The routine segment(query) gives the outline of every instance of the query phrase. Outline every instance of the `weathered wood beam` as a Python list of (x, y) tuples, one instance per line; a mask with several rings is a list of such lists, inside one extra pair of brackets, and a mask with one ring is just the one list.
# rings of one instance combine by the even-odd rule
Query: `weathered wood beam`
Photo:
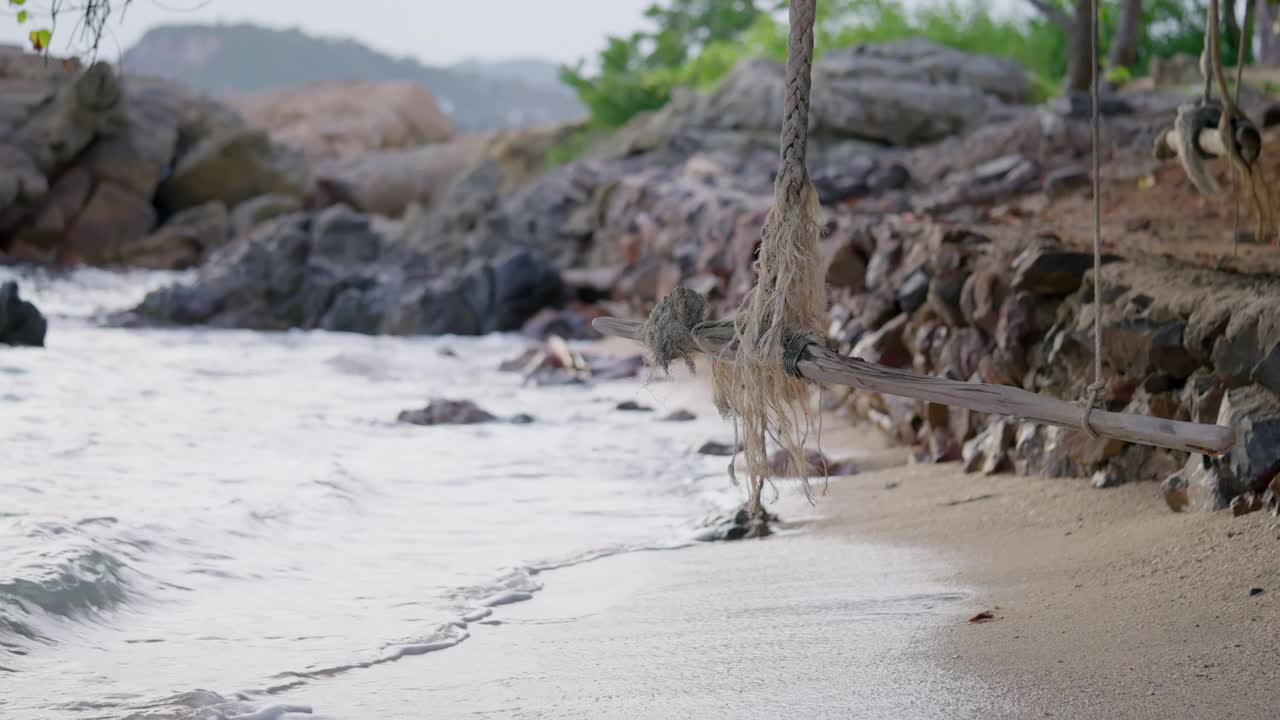
[[(801, 355), (796, 367), (803, 377), (812, 381), (834, 384), (993, 414), (1014, 417), (1083, 431), (1084, 407), (1012, 386), (956, 381), (883, 366), (840, 355), (816, 344), (809, 344)], [(1222, 455), (1235, 444), (1235, 431), (1228, 427), (1171, 420), (1095, 409), (1090, 415), (1090, 424), (1098, 435), (1128, 442), (1209, 455)], [(707, 353), (718, 352), (732, 342), (732, 326), (711, 322), (694, 327), (694, 334), (700, 348)], [(593, 326), (605, 335), (639, 340), (640, 322), (604, 317), (593, 320)]]

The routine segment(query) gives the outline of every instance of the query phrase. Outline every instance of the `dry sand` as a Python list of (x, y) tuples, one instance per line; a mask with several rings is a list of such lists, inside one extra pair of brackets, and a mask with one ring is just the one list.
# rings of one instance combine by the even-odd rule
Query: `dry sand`
[[(1234, 518), (1228, 513), (1175, 514), (1167, 510), (1154, 484), (1142, 483), (1098, 491), (1083, 480), (964, 475), (955, 464), (907, 466), (867, 473), (834, 484), (824, 501), (830, 512), (820, 524), (822, 533), (912, 544), (940, 552), (951, 569), (949, 581), (979, 589), (973, 598), (975, 610), (991, 609), (996, 619), (981, 623), (958, 621), (939, 627), (931, 638), (931, 653), (955, 674), (997, 689), (1019, 709), (1008, 717), (1280, 719), (1280, 524), (1265, 512)], [(867, 444), (846, 430), (847, 439)]]

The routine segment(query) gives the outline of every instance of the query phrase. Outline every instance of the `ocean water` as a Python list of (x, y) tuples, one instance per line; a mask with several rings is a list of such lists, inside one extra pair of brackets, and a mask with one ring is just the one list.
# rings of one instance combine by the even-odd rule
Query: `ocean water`
[[(732, 430), (704, 404), (695, 422), (660, 422), (660, 415), (687, 405), (673, 383), (630, 380), (551, 388), (523, 386), (519, 374), (498, 372), (499, 362), (525, 349), (521, 338), (394, 338), (318, 332), (261, 333), (204, 329), (112, 329), (94, 320), (106, 311), (132, 306), (150, 288), (182, 278), (176, 274), (85, 271), (49, 276), (0, 270), (51, 318), (46, 349), (0, 347), (0, 718), (268, 718), (303, 710), (323, 716), (324, 706), (304, 706), (313, 688), (380, 666), (408, 664), (449, 652), (521, 600), (534, 599), (560, 569), (630, 551), (687, 547), (709, 516), (731, 510), (743, 497), (726, 479), (725, 460), (696, 454), (703, 440), (731, 440)], [(433, 395), (472, 400), (501, 417), (527, 412), (536, 422), (425, 428), (394, 422), (400, 410), (422, 407)], [(616, 411), (622, 399), (655, 406), (654, 413)]]

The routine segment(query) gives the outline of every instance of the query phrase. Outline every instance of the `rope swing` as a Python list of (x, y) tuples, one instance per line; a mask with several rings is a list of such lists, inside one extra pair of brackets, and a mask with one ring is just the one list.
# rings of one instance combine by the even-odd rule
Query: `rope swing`
[[(1097, 62), (1093, 70), (1093, 129), (1095, 369), (1084, 407), (1010, 386), (955, 381), (891, 368), (839, 355), (826, 348), (821, 330), (826, 312), (825, 287), (818, 263), (820, 206), (806, 167), (806, 156), (816, 0), (791, 0), (780, 162), (772, 205), (763, 224), (758, 258), (753, 265), (758, 280), (740, 307), (736, 320), (707, 320), (705, 298), (688, 288), (677, 288), (654, 307), (645, 323), (598, 317), (592, 324), (604, 334), (635, 339), (647, 348), (651, 365), (664, 370), (681, 358), (693, 369), (693, 357), (704, 353), (710, 360), (714, 403), (740, 434), (749, 482), (748, 512), (760, 512), (762, 490), (769, 476), (768, 441), (779, 445), (801, 477), (806, 495), (811, 494), (802, 448), (813, 425), (814, 414), (807, 382), (829, 383), (1076, 429), (1129, 442), (1213, 455), (1228, 451), (1236, 441), (1232, 428), (1105, 411), (1094, 407), (1104, 386), (1102, 377), (1101, 266), (1098, 91)], [(1092, 43), (1096, 60), (1098, 36), (1098, 0), (1093, 0)]]

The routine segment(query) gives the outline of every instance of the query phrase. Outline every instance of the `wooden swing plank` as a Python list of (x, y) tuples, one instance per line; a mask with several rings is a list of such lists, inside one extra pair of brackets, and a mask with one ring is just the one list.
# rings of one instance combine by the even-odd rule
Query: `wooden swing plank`
[[(994, 414), (1014, 417), (1083, 431), (1084, 407), (1012, 386), (956, 381), (888, 367), (840, 355), (815, 344), (810, 344), (796, 367), (806, 379)], [(1220, 425), (1194, 423), (1095, 409), (1090, 415), (1090, 424), (1098, 435), (1133, 443), (1209, 455), (1222, 455), (1235, 444), (1235, 430)], [(705, 352), (716, 353), (732, 342), (732, 326), (724, 323), (704, 323), (694, 329), (695, 339)], [(592, 325), (604, 335), (639, 340), (640, 322), (607, 317), (594, 319)]]

